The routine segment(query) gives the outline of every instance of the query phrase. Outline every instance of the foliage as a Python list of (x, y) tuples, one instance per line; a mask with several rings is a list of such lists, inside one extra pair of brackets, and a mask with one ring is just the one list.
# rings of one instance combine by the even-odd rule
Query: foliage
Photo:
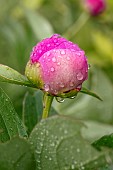
[[(38, 170), (69, 170), (73, 169), (78, 170), (86, 169), (99, 170), (113, 170), (113, 83), (113, 67), (112, 63), (113, 59), (113, 22), (112, 20), (113, 2), (108, 0), (107, 10), (101, 15), (97, 17), (89, 17), (83, 10), (78, 0), (56, 0), (52, 1), (40, 0), (27, 0), (19, 1), (11, 0), (7, 1), (0, 1), (2, 7), (0, 11), (0, 87), (0, 170), (31, 170), (29, 169)], [(50, 117), (44, 120), (41, 120), (43, 107), (43, 95), (41, 91), (37, 90), (35, 86), (31, 84), (24, 75), (25, 66), (28, 60), (31, 49), (40, 40), (51, 35), (56, 32), (63, 35), (70, 40), (77, 44), (86, 51), (86, 55), (91, 66), (89, 70), (89, 77), (81, 91), (75, 99), (67, 99), (61, 104), (54, 100), (50, 113)]]

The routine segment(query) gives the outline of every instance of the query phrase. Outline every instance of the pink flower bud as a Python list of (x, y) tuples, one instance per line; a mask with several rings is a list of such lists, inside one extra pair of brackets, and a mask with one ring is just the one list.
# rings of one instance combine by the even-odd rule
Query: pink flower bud
[(52, 37), (44, 39), (34, 47), (31, 53), (30, 60), (27, 65), (26, 68), (26, 75), (31, 82), (37, 85), (37, 87), (53, 95), (57, 96), (66, 97), (70, 97), (77, 93), (77, 92), (81, 90), (82, 83), (87, 79), (88, 75), (88, 66), (86, 57), (84, 51), (79, 48), (78, 45), (75, 44), (58, 35), (59, 34), (54, 34)]
[(83, 4), (88, 12), (93, 16), (99, 15), (101, 13), (105, 10), (106, 6), (106, 1), (104, 0), (83, 0)]

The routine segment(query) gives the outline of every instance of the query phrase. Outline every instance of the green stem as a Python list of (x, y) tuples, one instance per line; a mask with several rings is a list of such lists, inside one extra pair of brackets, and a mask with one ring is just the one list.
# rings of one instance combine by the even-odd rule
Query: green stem
[(62, 35), (65, 37), (69, 39), (70, 39), (79, 32), (82, 27), (83, 27), (88, 20), (90, 16), (86, 13), (83, 12), (80, 16), (70, 28), (69, 26), (69, 29)]
[(44, 94), (43, 103), (43, 110), (42, 119), (46, 119), (48, 117), (51, 106), (52, 102), (54, 97), (50, 95), (47, 93)]

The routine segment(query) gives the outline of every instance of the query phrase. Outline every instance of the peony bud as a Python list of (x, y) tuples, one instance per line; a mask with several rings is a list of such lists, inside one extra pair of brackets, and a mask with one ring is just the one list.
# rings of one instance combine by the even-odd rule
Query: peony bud
[(52, 95), (56, 96), (67, 97), (71, 97), (77, 94), (81, 89), (82, 83), (87, 79), (88, 75), (88, 65), (86, 57), (84, 51), (79, 48), (78, 45), (75, 44), (58, 35), (59, 34), (54, 34), (52, 37), (44, 39), (34, 47), (31, 53), (30, 59), (26, 67), (26, 69), (25, 73), (29, 80), (34, 84), (40, 89)]
[(94, 16), (98, 15), (104, 11), (106, 7), (106, 3), (105, 0), (82, 0), (83, 4), (83, 5), (88, 12), (93, 16)]

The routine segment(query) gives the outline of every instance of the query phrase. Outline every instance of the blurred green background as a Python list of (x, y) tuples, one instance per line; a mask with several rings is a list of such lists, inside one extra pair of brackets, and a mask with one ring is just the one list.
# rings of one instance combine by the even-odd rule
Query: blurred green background
[[(0, 0), (0, 8), (1, 6), (0, 15), (0, 63), (11, 67), (24, 74), (25, 67), (30, 55), (33, 46), (38, 42), (47, 37), (52, 35), (53, 33), (57, 33), (63, 35), (67, 38), (80, 46), (85, 51), (88, 58), (88, 62), (90, 63), (91, 67), (89, 71), (89, 77), (88, 81), (84, 83), (84, 87), (86, 87), (96, 92), (103, 100), (103, 102), (99, 101), (98, 100), (87, 95), (79, 94), (78, 97), (73, 100), (66, 99), (64, 103), (60, 104), (54, 100), (53, 105), (56, 110), (61, 114), (71, 115), (77, 118), (87, 120), (100, 122), (108, 124), (113, 124), (113, 0), (107, 0), (107, 8), (105, 12), (101, 15), (97, 17), (89, 17), (78, 0), (19, 0)], [(14, 104), (16, 110), (21, 118), (22, 112), (22, 107), (24, 96), (27, 90), (31, 90), (28, 88), (4, 83), (0, 83), (0, 85), (5, 91), (9, 96)]]

